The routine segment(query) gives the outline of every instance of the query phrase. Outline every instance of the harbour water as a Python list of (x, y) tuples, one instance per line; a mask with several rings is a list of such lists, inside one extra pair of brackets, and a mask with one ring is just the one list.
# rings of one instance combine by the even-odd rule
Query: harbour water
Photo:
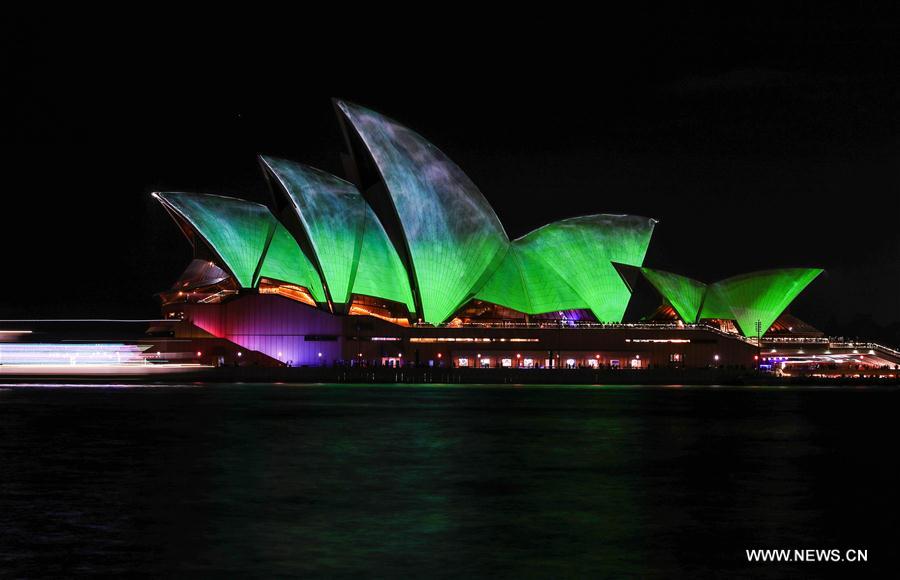
[[(896, 567), (898, 471), (896, 457), (898, 396), (894, 389), (657, 387), (274, 385), (235, 384), (168, 386), (0, 386), (0, 575), (19, 577), (98, 575), (242, 577), (304, 576), (435, 577), (752, 577), (858, 575)], [(868, 563), (750, 564), (744, 553), (751, 548), (867, 549)]]

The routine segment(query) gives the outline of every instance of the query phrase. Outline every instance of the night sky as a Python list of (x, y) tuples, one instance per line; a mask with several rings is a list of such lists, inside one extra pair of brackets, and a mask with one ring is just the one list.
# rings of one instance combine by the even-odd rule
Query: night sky
[(699, 18), (690, 14), (657, 23), (605, 21), (602, 26), (556, 30), (554, 36), (527, 28), (502, 38), (484, 27), (365, 34), (365, 25), (336, 26), (328, 42), (300, 31), (276, 47), (269, 42), (278, 35), (258, 27), (252, 36), (232, 27), (200, 35), (194, 27), (86, 32), (47, 26), (20, 27), (4, 37), (3, 64), (3, 255), (0, 312), (1, 317), (153, 317), (159, 314), (155, 293), (170, 286), (191, 257), (189, 245), (149, 193), (155, 190), (198, 191), (269, 200), (255, 155), (268, 152), (341, 174), (339, 155), (343, 146), (330, 97), (340, 97), (373, 108), (415, 129), (457, 162), (492, 203), (511, 238), (554, 220), (586, 213), (633, 213), (660, 219), (645, 264), (709, 281), (756, 269), (785, 266), (820, 266), (828, 270), (794, 303), (793, 312), (831, 334), (861, 335), (900, 344), (900, 226), (900, 27), (887, 15), (770, 15), (765, 21)]

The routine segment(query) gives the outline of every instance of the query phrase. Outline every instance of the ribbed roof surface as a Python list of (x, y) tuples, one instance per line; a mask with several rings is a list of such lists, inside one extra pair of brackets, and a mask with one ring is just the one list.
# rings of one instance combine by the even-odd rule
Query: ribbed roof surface
[(668, 272), (646, 268), (641, 268), (642, 274), (668, 302), (685, 322), (693, 324), (697, 321), (699, 313), (707, 287), (706, 284), (684, 276)]
[(744, 336), (756, 336), (756, 324), (759, 320), (762, 335), (766, 332), (777, 318), (787, 307), (823, 270), (816, 268), (784, 268), (743, 274), (712, 284), (707, 294), (713, 298), (708, 305), (706, 300), (699, 318), (726, 318), (722, 309), (727, 308), (731, 315), (727, 317), (735, 320)]
[[(513, 265), (518, 266), (523, 288), (519, 303), (530, 307), (530, 313), (548, 312), (588, 307), (601, 322), (620, 322), (632, 294), (611, 262), (641, 267), (656, 221), (652, 219), (636, 216), (599, 214), (568, 219), (546, 225), (514, 241), (512, 245), (511, 264), (505, 264), (501, 274), (508, 277)], [(500, 279), (489, 280), (479, 295), (486, 300), (503, 300), (504, 284)]]
[(391, 201), (398, 215), (411, 259), (423, 311), (420, 315), (426, 322), (439, 323), (449, 318), (460, 305), (473, 294), (486, 271), (496, 266), (507, 248), (508, 239), (492, 208), (478, 189), (456, 164), (420, 135), (385, 116), (354, 104), (339, 102), (339, 107), (368, 150), (383, 179)]
[(192, 229), (219, 257), (222, 263), (231, 273), (242, 288), (254, 288), (260, 275), (307, 287), (317, 300), (324, 300), (317, 274), (293, 238), (264, 205), (218, 195), (175, 192), (154, 194), (162, 204)]

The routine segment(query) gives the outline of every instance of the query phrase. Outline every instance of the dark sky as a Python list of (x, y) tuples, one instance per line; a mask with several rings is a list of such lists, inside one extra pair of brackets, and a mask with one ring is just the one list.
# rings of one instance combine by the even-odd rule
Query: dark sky
[(330, 35), (312, 35), (311, 22), (273, 45), (274, 32), (250, 23), (199, 33), (195, 27), (163, 25), (150, 29), (86, 30), (64, 25), (19, 27), (4, 36), (3, 73), (3, 254), (0, 317), (104, 316), (149, 318), (159, 313), (154, 293), (169, 286), (191, 257), (188, 244), (148, 194), (155, 190), (205, 191), (268, 200), (254, 155), (268, 152), (338, 172), (342, 142), (329, 97), (338, 96), (369, 106), (416, 129), (456, 161), (490, 200), (512, 238), (550, 221), (583, 213), (635, 213), (660, 219), (645, 263), (709, 281), (755, 269), (783, 266), (821, 266), (828, 270), (795, 304), (795, 313), (832, 333), (869, 334), (900, 344), (900, 230), (896, 222), (900, 189), (900, 29), (893, 14), (848, 15), (834, 11), (814, 14), (776, 14), (760, 19), (684, 14), (650, 23), (642, 19), (575, 25), (555, 21), (515, 31), (453, 23), (445, 30), (394, 28), (375, 35), (364, 23), (335, 28)]

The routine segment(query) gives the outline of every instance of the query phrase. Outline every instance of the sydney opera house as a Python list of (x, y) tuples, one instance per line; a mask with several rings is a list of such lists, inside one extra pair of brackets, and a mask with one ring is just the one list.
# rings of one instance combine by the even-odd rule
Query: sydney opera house
[[(261, 155), (260, 163), (272, 195), (270, 206), (218, 195), (168, 192), (153, 193), (191, 243), (195, 257), (171, 289), (161, 293), (164, 318), (176, 322), (176, 338), (225, 341), (261, 364), (300, 366), (335, 365), (565, 368), (569, 367), (620, 368), (737, 366), (754, 367), (762, 350), (756, 339), (767, 336), (816, 335), (816, 330), (785, 313), (787, 307), (822, 271), (814, 268), (789, 268), (750, 273), (709, 284), (642, 264), (657, 222), (652, 218), (630, 215), (593, 214), (550, 223), (512, 241), (484, 195), (455, 163), (419, 134), (378, 113), (350, 102), (335, 102), (346, 145), (344, 179), (294, 161)], [(657, 292), (661, 307), (630, 321), (623, 321), (637, 283)], [(197, 350), (199, 362), (233, 364), (223, 350)]]

